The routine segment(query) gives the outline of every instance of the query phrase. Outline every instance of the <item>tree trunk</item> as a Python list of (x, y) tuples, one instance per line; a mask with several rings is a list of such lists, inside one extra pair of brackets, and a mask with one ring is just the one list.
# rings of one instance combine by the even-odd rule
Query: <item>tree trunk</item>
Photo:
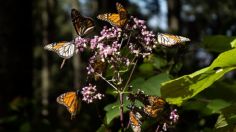
[(180, 0), (168, 0), (168, 18), (169, 32), (175, 32), (179, 31), (180, 27), (180, 8), (181, 10)]
[[(81, 66), (80, 68), (81, 64), (80, 66), (81, 62), (80, 54), (78, 51), (78, 54), (74, 55), (73, 57), (73, 61), (74, 77), (74, 88), (78, 90), (79, 90), (81, 86), (80, 87), (80, 82), (79, 84), (81, 77), (80, 79), (80, 74)], [(72, 9), (73, 8), (74, 8), (78, 10), (79, 8), (79, 4), (77, 0), (71, 0)], [(76, 35), (77, 37), (75, 30), (72, 30), (73, 38), (73, 40)]]

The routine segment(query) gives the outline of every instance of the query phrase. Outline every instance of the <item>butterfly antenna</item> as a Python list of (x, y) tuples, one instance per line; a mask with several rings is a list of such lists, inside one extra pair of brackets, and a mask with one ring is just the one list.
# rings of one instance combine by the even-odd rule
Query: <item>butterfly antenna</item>
[(66, 59), (63, 59), (62, 63), (61, 64), (60, 69), (62, 69), (65, 63)]

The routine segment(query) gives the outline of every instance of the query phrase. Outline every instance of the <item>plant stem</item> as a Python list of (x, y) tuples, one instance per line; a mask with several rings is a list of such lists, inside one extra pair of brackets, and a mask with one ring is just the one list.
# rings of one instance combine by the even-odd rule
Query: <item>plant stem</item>
[(97, 73), (96, 74), (98, 75), (111, 86), (117, 91), (120, 92), (120, 90), (119, 90), (112, 84), (104, 78), (101, 74)]
[(133, 74), (135, 68), (137, 63), (137, 60), (136, 60), (133, 67), (128, 79), (124, 87), (123, 91), (125, 91), (125, 90), (127, 87)]
[(119, 95), (120, 101), (120, 118), (121, 128), (121, 132), (124, 132), (124, 123), (123, 110), (124, 112), (123, 103), (124, 99), (123, 94), (125, 93), (123, 93), (127, 87), (133, 74), (135, 68), (137, 63), (137, 60), (136, 60), (134, 65), (132, 69), (128, 79), (126, 83), (124, 88), (123, 89), (119, 89), (123, 92), (119, 92), (120, 97)]
[(123, 92), (121, 92), (119, 93), (120, 103), (120, 118), (121, 128), (121, 132), (124, 132), (124, 123), (123, 110)]

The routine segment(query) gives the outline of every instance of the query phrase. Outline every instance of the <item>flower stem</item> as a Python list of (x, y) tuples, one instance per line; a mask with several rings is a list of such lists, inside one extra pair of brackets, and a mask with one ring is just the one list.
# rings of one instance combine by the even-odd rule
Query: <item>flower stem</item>
[(119, 93), (120, 97), (119, 95), (120, 101), (120, 118), (121, 128), (121, 132), (124, 132), (124, 123), (123, 110), (123, 93), (121, 92)]
[(128, 86), (129, 83), (132, 76), (137, 63), (137, 60), (136, 60), (133, 67), (128, 79), (123, 90), (124, 92), (125, 90)]
[(98, 75), (111, 86), (117, 91), (120, 92), (120, 90), (119, 90), (112, 84), (104, 78), (101, 74), (97, 73), (96, 74)]

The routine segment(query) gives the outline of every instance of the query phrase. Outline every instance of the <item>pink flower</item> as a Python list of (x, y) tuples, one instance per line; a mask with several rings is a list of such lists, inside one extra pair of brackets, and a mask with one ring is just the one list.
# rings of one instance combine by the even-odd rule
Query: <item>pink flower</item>
[(177, 123), (177, 122), (179, 118), (179, 116), (177, 112), (177, 109), (175, 109), (171, 111), (169, 119), (173, 121), (173, 123)]
[(89, 86), (83, 87), (81, 92), (83, 96), (83, 99), (82, 100), (88, 103), (91, 103), (95, 100), (101, 100), (104, 95), (100, 93), (97, 93), (97, 91), (96, 86), (92, 86), (90, 83)]
[(75, 38), (75, 42), (74, 42), (78, 50), (82, 52), (83, 50), (84, 52), (85, 47), (86, 49), (89, 42), (91, 40), (86, 38), (82, 38), (79, 36)]

